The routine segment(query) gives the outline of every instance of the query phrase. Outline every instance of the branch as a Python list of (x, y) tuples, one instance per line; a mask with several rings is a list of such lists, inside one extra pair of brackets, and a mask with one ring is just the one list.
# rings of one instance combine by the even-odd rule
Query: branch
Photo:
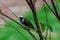
[(57, 0), (55, 0), (57, 10), (59, 13), (59, 9)]
[[(60, 14), (58, 12), (58, 16), (57, 16), (55, 11), (53, 11), (45, 0), (43, 0), (44, 2), (52, 12), (58, 19), (60, 22)], [(52, 1), (53, 0), (51, 0), (51, 1)]]
[(60, 14), (58, 14), (58, 12), (55, 6), (54, 0), (51, 0), (51, 2), (53, 6), (54, 10), (56, 14), (55, 16), (57, 17), (60, 22)]
[[(40, 40), (44, 40), (41, 30), (39, 25), (37, 16), (35, 6), (34, 4), (36, 4), (31, 0), (29, 1), (32, 6), (33, 7), (28, 6), (31, 8), (33, 15), (36, 26), (38, 34), (39, 34)], [(28, 2), (27, 4), (29, 5)], [(25, 0), (27, 1), (29, 0)]]
[[(21, 26), (26, 30), (30, 33), (29, 34), (31, 34), (32, 37), (36, 40), (37, 40), (35, 36), (34, 38), (34, 35), (30, 32), (29, 31), (28, 29), (19, 23), (13, 19), (6, 15), (1, 12), (0, 13), (0, 14), (10, 19), (15, 22)], [(12, 27), (20, 33), (14, 26)], [(5, 21), (6, 20), (1, 17), (2, 19), (9, 24), (7, 21)], [(10, 25), (11, 25), (11, 24), (10, 23)], [(26, 40), (26, 37), (25, 38)]]
[(30, 35), (35, 39), (33, 40), (37, 40), (35, 36), (28, 30), (26, 30), (30, 33), (28, 34), (32, 34)]
[(51, 37), (51, 32), (49, 30), (49, 34), (50, 40), (53, 40), (51, 39), (52, 35)]
[(11, 10), (0, 1), (1, 6), (2, 5), (7, 9), (18, 19), (19, 19), (13, 11)]
[(27, 40), (27, 38), (16, 28), (14, 27), (16, 26), (13, 26), (4, 19), (4, 18), (0, 16), (0, 18), (4, 20), (4, 21), (10, 25), (20, 34)]
[(53, 13), (55, 13), (50, 7), (46, 1), (44, 0), (43, 1)]
[(55, 6), (55, 4), (53, 0), (51, 0), (51, 2), (53, 6), (55, 12), (58, 17), (58, 13), (57, 10)]
[(10, 17), (1, 12), (0, 13), (0, 14), (10, 19), (16, 23), (21, 26), (22, 25)]

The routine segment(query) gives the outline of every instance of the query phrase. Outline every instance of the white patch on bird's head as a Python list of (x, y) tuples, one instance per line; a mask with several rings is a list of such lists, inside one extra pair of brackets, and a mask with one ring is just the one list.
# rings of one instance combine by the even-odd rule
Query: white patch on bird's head
[(22, 17), (21, 15), (20, 17)]
[(21, 15), (20, 17), (20, 21), (22, 21), (23, 17)]

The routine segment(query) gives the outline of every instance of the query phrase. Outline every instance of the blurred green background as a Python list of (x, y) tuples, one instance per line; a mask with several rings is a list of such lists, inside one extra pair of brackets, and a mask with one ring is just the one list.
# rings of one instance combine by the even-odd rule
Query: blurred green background
[[(27, 40), (33, 40), (32, 36), (25, 30), (22, 27), (17, 24), (16, 23), (10, 20), (8, 21), (11, 25), (8, 24), (7, 22), (6, 25), (8, 25), (8, 26), (0, 26), (0, 40), (26, 40), (27, 39)], [(52, 12), (49, 10), (49, 8), (46, 6), (46, 11), (48, 16), (48, 22), (52, 27), (53, 28), (53, 33), (51, 35), (52, 40), (60, 40), (60, 21), (58, 21), (58, 19), (52, 14)], [(45, 16), (45, 12), (43, 6), (41, 8), (37, 10), (37, 16), (38, 16), (38, 20), (40, 24), (41, 21), (46, 22), (46, 16)], [(23, 15), (24, 17), (31, 21), (31, 23), (35, 26), (34, 19), (33, 19), (33, 16), (31, 10), (27, 11), (25, 15)], [(36, 37), (39, 40), (38, 34), (32, 31), (32, 32)], [(21, 33), (19, 33), (13, 28), (14, 25)], [(58, 9), (60, 10), (60, 7), (59, 7), (60, 3), (58, 3)], [(47, 40), (49, 40), (49, 36), (48, 36)], [(20, 27), (20, 28), (17, 28), (17, 27)], [(13, 25), (12, 27), (11, 25)], [(22, 34), (24, 34), (22, 35)], [(51, 7), (52, 7), (52, 6)], [(24, 36), (23, 36), (24, 35)], [(26, 38), (25, 38), (26, 37)]]

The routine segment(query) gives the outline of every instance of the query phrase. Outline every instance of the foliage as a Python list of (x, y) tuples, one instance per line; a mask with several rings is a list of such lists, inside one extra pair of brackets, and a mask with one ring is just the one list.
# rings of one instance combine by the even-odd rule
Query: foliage
[(60, 2), (60, 0), (57, 1)]
[[(0, 27), (0, 40), (25, 40), (25, 38), (14, 29), (13, 29), (11, 25), (9, 25), (7, 22), (6, 25), (8, 25), (8, 26)], [(50, 25), (46, 24), (49, 29), (50, 30), (53, 32), (53, 29), (54, 29), (54, 32), (56, 32), (56, 35), (57, 35), (56, 38), (53, 36), (54, 34), (52, 35), (53, 38), (52, 38), (52, 40), (60, 40), (59, 36), (60, 37), (60, 31), (59, 30), (60, 30), (60, 23), (58, 22), (57, 18), (50, 12), (50, 10), (48, 9), (48, 7), (45, 8), (47, 9), (47, 13), (48, 13), (48, 20)], [(17, 27), (20, 27), (18, 24), (15, 23), (13, 21), (10, 21), (10, 20), (8, 22), (11, 24), (12, 23), (13, 26), (15, 26), (17, 29), (20, 30), (20, 31), (28, 40), (33, 40), (33, 38), (28, 33), (26, 30), (22, 29), (22, 27), (21, 28), (17, 28)], [(46, 19), (45, 19), (46, 17), (45, 17), (45, 13), (43, 7), (41, 9), (37, 10), (38, 20), (39, 20), (39, 23), (42, 21), (46, 22)], [(31, 10), (28, 11), (28, 12), (26, 12), (26, 14), (24, 15), (26, 18), (29, 19), (31, 22), (35, 26), (34, 19), (33, 19), (33, 16)], [(38, 35), (35, 32), (32, 33), (35, 35), (38, 39), (39, 40), (39, 38)], [(41, 24), (42, 25), (41, 27), (43, 26), (44, 29), (43, 30), (44, 33), (45, 28), (44, 26), (45, 26), (45, 24), (43, 24), (43, 25)], [(50, 26), (50, 25), (52, 25)], [(52, 28), (51, 27), (52, 26)], [(52, 29), (52, 28), (54, 28)], [(36, 27), (35, 27), (36, 28)], [(58, 34), (57, 34), (58, 33)]]

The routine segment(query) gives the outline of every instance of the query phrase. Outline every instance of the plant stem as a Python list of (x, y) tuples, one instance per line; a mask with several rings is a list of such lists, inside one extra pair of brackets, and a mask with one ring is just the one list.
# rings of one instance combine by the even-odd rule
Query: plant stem
[(38, 22), (37, 15), (35, 11), (33, 11), (34, 20), (35, 22), (38, 34), (39, 34), (40, 40), (44, 40), (41, 32), (40, 27)]
[(60, 12), (59, 9), (57, 0), (55, 0), (57, 11)]
[(35, 40), (37, 40), (37, 38), (28, 30), (27, 30), (29, 33), (34, 39)]
[(51, 2), (53, 6), (55, 12), (58, 17), (58, 13), (57, 10), (55, 6), (54, 0), (51, 0)]
[(7, 9), (18, 19), (19, 19), (13, 11), (11, 10), (0, 1), (1, 6), (2, 5)]
[[(23, 26), (13, 19), (6, 15), (2, 13), (0, 13), (2, 15), (10, 19), (15, 22), (21, 26), (25, 29)], [(32, 33), (31, 33), (26, 29), (32, 36), (35, 40), (37, 40), (33, 35)], [(12, 28), (14, 28), (20, 33), (15, 27)], [(7, 21), (6, 20), (6, 22), (7, 22)], [(9, 24), (9, 23), (8, 22), (8, 24)], [(10, 23), (10, 25), (11, 25), (11, 24)]]
[[(57, 18), (60, 22), (60, 15), (59, 12), (57, 16), (55, 11), (57, 10), (53, 11), (45, 0), (43, 0), (44, 2), (52, 12)], [(52, 1), (53, 0), (51, 0), (51, 1)]]
[(35, 23), (36, 25), (38, 35), (39, 33), (40, 40), (44, 40), (44, 37), (43, 36), (39, 25), (37, 16), (35, 7), (35, 3), (31, 0), (27, 1), (29, 0), (26, 0), (27, 4), (28, 4), (32, 11)]
[(16, 28), (14, 28), (16, 27), (7, 22), (4, 18), (0, 16), (0, 18), (10, 25), (20, 34), (27, 40), (27, 38)]
[(38, 34), (39, 34), (40, 40), (44, 40), (42, 34), (41, 30), (39, 25), (37, 16), (35, 7), (33, 2), (31, 1), (32, 6), (33, 6), (32, 10), (34, 19), (36, 26)]
[(0, 13), (0, 14), (10, 19), (15, 22), (19, 25), (22, 26), (22, 25), (10, 17), (1, 12)]
[(51, 32), (49, 30), (49, 34), (50, 40), (51, 40)]
[(51, 2), (53, 6), (54, 10), (56, 14), (56, 16), (60, 21), (60, 15), (59, 15), (57, 10), (55, 6), (54, 0), (51, 0)]
[(53, 13), (55, 13), (50, 7), (46, 1), (44, 0), (43, 1), (48, 7), (52, 12)]

